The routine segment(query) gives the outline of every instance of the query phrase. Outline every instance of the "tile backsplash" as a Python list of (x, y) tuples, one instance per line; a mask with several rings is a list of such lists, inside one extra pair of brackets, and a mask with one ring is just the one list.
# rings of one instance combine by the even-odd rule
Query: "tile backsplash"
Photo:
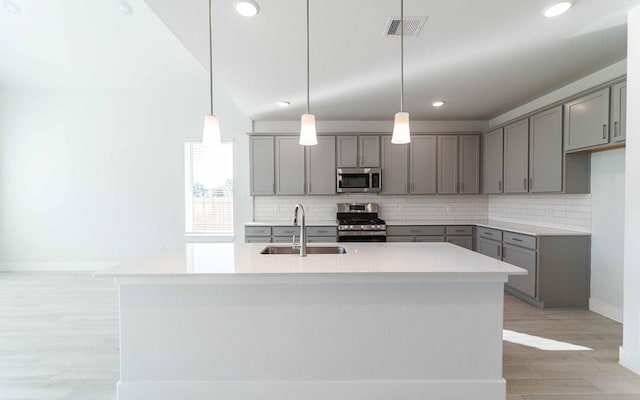
[(372, 203), (380, 204), (379, 216), (387, 221), (413, 221), (417, 222), (424, 221), (465, 219), (486, 220), (488, 216), (488, 196), (447, 196), (365, 195), (347, 194), (332, 196), (273, 196), (265, 197), (255, 196), (254, 201), (254, 222), (283, 222), (290, 223), (293, 218), (293, 211), (295, 204), (300, 203), (304, 205), (307, 219), (311, 221), (323, 222), (336, 221), (336, 204), (353, 202)]
[(587, 232), (591, 232), (591, 195), (586, 193), (581, 195), (494, 195), (488, 196), (488, 219), (508, 222)]
[(424, 221), (451, 220), (484, 220), (488, 219), (553, 228), (587, 232), (591, 232), (591, 195), (515, 195), (433, 196), (412, 196), (400, 195), (396, 196), (355, 194), (329, 196), (254, 196), (254, 222), (292, 223), (294, 205), (300, 202), (304, 205), (308, 221), (329, 222), (335, 221), (337, 203), (348, 202), (372, 202), (380, 205), (380, 217), (389, 222), (413, 221), (417, 223)]

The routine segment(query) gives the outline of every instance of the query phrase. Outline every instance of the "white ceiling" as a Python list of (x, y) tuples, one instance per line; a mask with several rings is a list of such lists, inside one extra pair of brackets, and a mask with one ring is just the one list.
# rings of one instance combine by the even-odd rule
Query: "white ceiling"
[[(415, 120), (470, 120), (490, 118), (626, 57), (626, 11), (640, 4), (640, 0), (575, 0), (575, 6), (566, 14), (555, 19), (542, 18), (541, 11), (550, 0), (405, 0), (405, 15), (430, 17), (419, 37), (405, 37), (405, 108)], [(22, 8), (21, 16), (13, 16), (0, 6), (0, 86), (73, 86), (142, 87), (180, 84), (207, 85), (203, 68), (208, 67), (207, 0), (130, 0), (134, 13), (129, 16), (118, 11), (118, 0), (12, 0)], [(389, 17), (399, 15), (399, 0), (311, 0), (311, 110), (319, 120), (388, 120), (399, 108), (399, 38), (385, 38), (382, 33)], [(250, 20), (235, 13), (232, 0), (214, 0), (214, 58), (216, 86), (253, 120), (297, 120), (305, 108), (305, 0), (258, 0), (262, 11)], [(448, 101), (442, 109), (435, 109), (429, 104), (437, 98)], [(292, 106), (284, 110), (274, 103), (282, 98), (292, 102)]]

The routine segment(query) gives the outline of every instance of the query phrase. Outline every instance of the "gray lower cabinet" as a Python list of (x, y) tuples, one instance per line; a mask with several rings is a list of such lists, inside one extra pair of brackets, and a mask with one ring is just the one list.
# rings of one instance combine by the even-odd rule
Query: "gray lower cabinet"
[(529, 191), (538, 193), (549, 192), (562, 192), (563, 164), (563, 159), (564, 153), (562, 149), (562, 106), (558, 106), (534, 115), (530, 117), (529, 154)]
[(318, 144), (314, 146), (306, 146), (306, 176), (307, 194), (314, 195), (329, 195), (336, 194), (336, 174), (334, 169), (326, 166), (334, 166), (336, 159), (336, 153), (335, 136), (320, 136), (318, 139)]
[(502, 260), (502, 242), (489, 239), (481, 237), (476, 237), (476, 252), (480, 253), (498, 260)]
[(443, 135), (437, 137), (438, 161), (438, 180), (437, 182), (438, 194), (457, 194), (459, 189), (458, 184), (458, 135)]
[(255, 136), (250, 138), (251, 175), (251, 195), (271, 195), (275, 194), (274, 184), (275, 180), (274, 170), (275, 166), (274, 151), (274, 137), (270, 136), (266, 137)]
[(565, 150), (576, 150), (609, 143), (609, 125), (610, 89), (606, 88), (596, 92), (585, 96), (564, 105), (565, 123)]
[(459, 160), (459, 193), (464, 194), (480, 194), (480, 135), (461, 135), (459, 138), (460, 155)]
[(409, 149), (409, 144), (392, 144), (390, 135), (382, 137), (382, 170), (381, 185), (382, 187), (381, 194), (404, 194), (408, 193)]
[(298, 195), (305, 194), (305, 146), (300, 146), (298, 137), (285, 136), (275, 137), (275, 154), (276, 164), (275, 168), (276, 176), (276, 195)]
[(505, 243), (503, 245), (503, 261), (513, 265), (515, 265), (525, 269), (528, 271), (528, 275), (511, 275), (508, 280), (507, 285), (533, 298), (537, 297), (536, 296), (536, 250), (524, 248)]
[(524, 193), (528, 192), (528, 175), (529, 137), (529, 119), (524, 119), (509, 125), (504, 128), (504, 193)]
[[(300, 232), (300, 228), (288, 225), (283, 226), (249, 226), (245, 227), (245, 243), (267, 243), (292, 244), (294, 234), (296, 237), (296, 241), (299, 241)], [(337, 241), (337, 226), (307, 226), (307, 239), (308, 243), (329, 243)]]
[(252, 226), (248, 227), (245, 227), (245, 243), (270, 243), (272, 239), (271, 238), (272, 228), (269, 226)]
[(473, 242), (473, 226), (461, 226), (455, 225), (453, 226), (446, 226), (445, 230), (446, 236), (446, 241), (468, 249), (472, 251), (474, 247)]
[(447, 236), (446, 239), (447, 242), (463, 247), (470, 250), (473, 250), (473, 237), (471, 236)]
[(627, 87), (626, 81), (615, 85), (611, 89), (611, 117), (610, 130), (611, 128), (610, 136), (613, 142), (621, 142), (626, 140), (626, 119)]
[(409, 193), (414, 194), (436, 194), (437, 190), (436, 180), (437, 176), (437, 140), (436, 136), (422, 136), (418, 137), (414, 137), (410, 145), (409, 182)]
[(484, 192), (488, 194), (494, 194), (503, 193), (503, 187), (502, 183), (503, 177), (503, 159), (504, 155), (503, 148), (503, 127), (484, 134), (483, 159), (483, 182)]

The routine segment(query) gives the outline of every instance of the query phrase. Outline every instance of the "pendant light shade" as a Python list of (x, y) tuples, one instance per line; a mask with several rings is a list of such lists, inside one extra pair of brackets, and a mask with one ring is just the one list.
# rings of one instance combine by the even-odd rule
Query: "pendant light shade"
[(221, 135), (219, 125), (219, 121), (216, 115), (206, 115), (204, 119), (204, 127), (202, 139), (202, 145), (215, 145), (221, 143)]
[(210, 66), (209, 70), (210, 74), (210, 115), (206, 115), (204, 119), (204, 126), (202, 140), (202, 145), (216, 145), (221, 143), (221, 135), (219, 125), (219, 121), (216, 115), (214, 115), (213, 79), (213, 72), (212, 27), (212, 17), (211, 0), (209, 0), (209, 56)]
[(299, 144), (307, 146), (310, 145), (315, 145), (318, 143), (317, 139), (315, 121), (315, 116), (312, 114), (303, 114), (301, 118), (301, 124), (300, 137)]
[(391, 143), (396, 144), (406, 144), (411, 142), (410, 134), (409, 113), (403, 111), (403, 85), (404, 81), (403, 66), (404, 30), (404, 19), (403, 0), (400, 0), (400, 7), (401, 15), (400, 22), (401, 54), (401, 85), (400, 108), (400, 112), (395, 114), (394, 125)]
[(311, 114), (309, 110), (309, 69), (310, 71), (309, 62), (309, 0), (306, 1), (306, 9), (306, 40), (307, 72), (307, 113), (301, 116), (301, 126), (299, 144), (304, 146), (317, 145), (317, 138), (315, 120), (315, 115)]
[(409, 113), (405, 112), (399, 112), (395, 114), (395, 118), (393, 132), (391, 142), (394, 144), (405, 144), (411, 142), (410, 133), (409, 117)]

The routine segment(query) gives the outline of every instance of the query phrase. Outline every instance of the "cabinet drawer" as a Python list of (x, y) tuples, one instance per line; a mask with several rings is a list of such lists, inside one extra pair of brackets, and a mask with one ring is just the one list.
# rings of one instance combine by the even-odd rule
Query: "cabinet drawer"
[(467, 236), (472, 235), (473, 227), (471, 226), (447, 226), (446, 229), (446, 235), (451, 236)]
[(387, 242), (444, 242), (444, 236), (387, 236)]
[[(289, 236), (274, 236), (273, 239), (272, 243), (285, 244), (292, 244), (293, 242), (293, 235)], [(296, 242), (298, 242), (300, 238), (296, 238)]]
[(470, 250), (473, 250), (473, 237), (471, 236), (451, 236), (447, 238), (447, 242), (463, 247)]
[(308, 227), (307, 228), (307, 234), (309, 237), (314, 236), (336, 236), (337, 234), (337, 227), (329, 226), (310, 226)]
[(513, 244), (515, 245), (532, 249), (537, 249), (536, 242), (536, 237), (532, 236), (526, 235), (510, 232), (503, 232), (503, 242)]
[(502, 241), (503, 233), (502, 231), (494, 229), (482, 227), (478, 227), (477, 229), (477, 233), (479, 237), (481, 237), (498, 241)]
[(273, 227), (273, 236), (288, 236), (299, 235), (300, 233), (300, 228), (298, 227), (292, 227), (294, 226), (288, 227), (279, 226), (277, 227)]
[(248, 236), (246, 237), (245, 238), (245, 242), (248, 243), (271, 243), (271, 237), (263, 236)]
[(337, 242), (337, 237), (335, 236), (310, 236), (306, 239), (308, 243), (333, 243)]
[(445, 226), (388, 226), (387, 229), (387, 235), (390, 236), (437, 236), (445, 234)]
[(250, 236), (271, 236), (271, 227), (266, 226), (263, 226), (259, 227), (245, 227), (245, 236), (249, 237)]
[(502, 260), (502, 243), (480, 237), (476, 238), (476, 251), (481, 254), (491, 257), (498, 260)]

